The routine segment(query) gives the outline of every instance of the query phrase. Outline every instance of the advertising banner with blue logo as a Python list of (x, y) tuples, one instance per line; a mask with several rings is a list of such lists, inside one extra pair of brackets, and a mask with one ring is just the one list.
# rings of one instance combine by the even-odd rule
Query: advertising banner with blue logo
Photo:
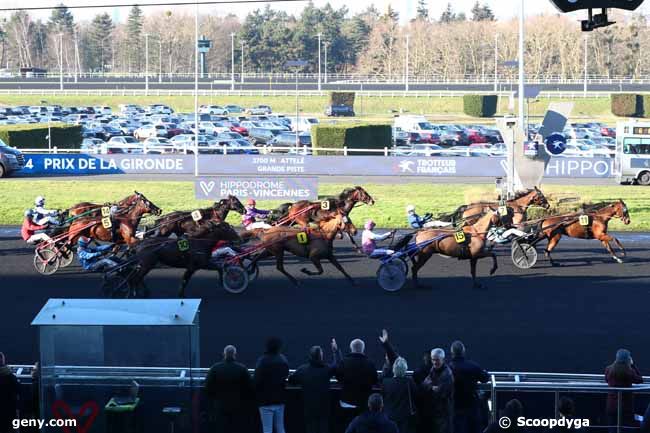
[[(203, 176), (277, 176), (282, 177), (305, 176), (400, 176), (429, 178), (442, 177), (503, 177), (506, 172), (506, 158), (488, 157), (421, 157), (347, 156), (301, 156), (280, 154), (271, 155), (201, 155), (198, 160), (198, 173)], [(151, 174), (190, 175), (194, 173), (195, 158), (191, 155), (147, 155), (25, 154), (26, 166), (21, 172), (22, 176), (123, 174)], [(553, 157), (547, 166), (546, 177), (557, 177), (610, 178), (613, 159), (603, 158), (587, 158)]]
[(262, 200), (280, 200), (290, 202), (304, 200), (316, 200), (318, 196), (318, 179), (314, 177), (232, 177), (219, 177), (201, 178), (195, 181), (195, 195), (197, 199), (216, 201), (231, 195)]

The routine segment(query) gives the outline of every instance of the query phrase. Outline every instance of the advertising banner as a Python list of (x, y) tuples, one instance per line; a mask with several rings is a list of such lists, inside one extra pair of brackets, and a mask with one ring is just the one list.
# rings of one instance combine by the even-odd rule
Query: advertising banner
[(216, 201), (231, 195), (262, 200), (280, 200), (290, 202), (304, 200), (316, 200), (318, 196), (318, 179), (314, 177), (219, 177), (202, 178), (195, 180), (195, 195), (197, 199)]

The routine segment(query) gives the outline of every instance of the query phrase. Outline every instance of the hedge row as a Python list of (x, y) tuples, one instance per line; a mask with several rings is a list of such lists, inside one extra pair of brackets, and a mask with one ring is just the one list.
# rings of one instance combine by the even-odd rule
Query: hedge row
[[(10, 146), (19, 148), (30, 149), (47, 149), (49, 145), (47, 124), (28, 124), (24, 125), (10, 125), (0, 126), (0, 139)], [(65, 149), (79, 148), (82, 141), (82, 127), (77, 125), (68, 125), (60, 123), (52, 123), (50, 128), (51, 134), (51, 145), (58, 148)]]
[(474, 117), (491, 117), (495, 115), (497, 111), (497, 107), (498, 99), (497, 95), (465, 95), (463, 98), (463, 109), (465, 114)]
[[(392, 138), (392, 133), (391, 126), (386, 124), (375, 125), (363, 124), (353, 124), (351, 125), (316, 125), (312, 127), (312, 143), (314, 148), (334, 148), (341, 149), (345, 147), (349, 149), (383, 149), (391, 146)], [(314, 150), (314, 155), (335, 155), (335, 152), (331, 152)], [(359, 154), (368, 155), (368, 153), (349, 152), (349, 154)]]

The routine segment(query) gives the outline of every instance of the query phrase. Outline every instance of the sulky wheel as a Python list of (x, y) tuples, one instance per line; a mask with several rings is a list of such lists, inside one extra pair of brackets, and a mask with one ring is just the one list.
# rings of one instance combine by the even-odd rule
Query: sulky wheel
[(229, 265), (224, 267), (222, 277), (222, 284), (225, 290), (230, 293), (237, 294), (243, 293), (247, 289), (249, 281), (249, 275), (246, 269), (237, 265)]
[(67, 246), (60, 249), (60, 267), (63, 268), (67, 267), (73, 262), (74, 256), (74, 251), (68, 247)]
[(394, 261), (383, 263), (379, 268), (377, 272), (377, 279), (378, 283), (385, 291), (392, 292), (397, 292), (405, 285), (407, 273), (404, 270), (404, 262), (397, 260)]
[(44, 248), (46, 249), (36, 250), (35, 253), (33, 262), (36, 270), (40, 273), (44, 275), (51, 275), (55, 273), (59, 268), (60, 264), (60, 259), (56, 252), (48, 248)]
[(243, 267), (247, 270), (248, 274), (248, 282), (251, 283), (256, 280), (259, 275), (259, 267), (257, 263), (253, 264), (252, 260), (247, 258), (243, 258), (242, 263)]
[(535, 247), (527, 243), (517, 241), (513, 241), (511, 249), (511, 255), (513, 263), (517, 267), (521, 269), (529, 269), (536, 265), (538, 255)]

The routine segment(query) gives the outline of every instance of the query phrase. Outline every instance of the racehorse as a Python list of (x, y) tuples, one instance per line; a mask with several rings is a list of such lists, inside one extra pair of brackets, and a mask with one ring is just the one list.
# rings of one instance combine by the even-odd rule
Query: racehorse
[(487, 245), (486, 236), (491, 227), (499, 223), (499, 214), (490, 210), (480, 217), (476, 223), (462, 228), (466, 241), (459, 243), (456, 239), (456, 232), (442, 229), (424, 229), (417, 232), (415, 236), (415, 243), (424, 245), (413, 259), (412, 276), (414, 285), (418, 287), (418, 272), (434, 253), (452, 257), (456, 257), (462, 260), (469, 259), (470, 263), (473, 286), (475, 288), (483, 288), (481, 284), (476, 281), (476, 266), (479, 259), (491, 256), (494, 265), (490, 271), (490, 275), (494, 274), (498, 268), (496, 256), (492, 251), (492, 246)]
[[(129, 279), (129, 288), (144, 289), (144, 277), (159, 263), (175, 268), (185, 268), (179, 291), (179, 297), (184, 299), (185, 289), (194, 273), (198, 270), (207, 268), (211, 259), (211, 252), (217, 242), (221, 240), (234, 242), (241, 240), (238, 234), (227, 222), (210, 220), (200, 226), (194, 227), (187, 238), (181, 239), (172, 239), (150, 238), (144, 240), (136, 246), (134, 257), (139, 267), (138, 271)], [(186, 248), (181, 248), (181, 242), (187, 242)]]
[(357, 203), (363, 203), (369, 205), (374, 205), (375, 201), (365, 189), (360, 186), (356, 186), (352, 188), (346, 188), (337, 197), (329, 197), (317, 202), (312, 202), (304, 200), (293, 203), (285, 203), (272, 212), (272, 218), (276, 220), (282, 225), (298, 225), (302, 227), (307, 227), (311, 221), (317, 223), (323, 219), (331, 219), (336, 213), (341, 212), (344, 216), (348, 216)]
[[(151, 202), (141, 193), (136, 193), (137, 199), (127, 207), (122, 209), (118, 214), (111, 217), (110, 218), (112, 224), (120, 224), (116, 231), (119, 236), (118, 243), (124, 242), (130, 247), (139, 241), (135, 236), (139, 224), (142, 217), (146, 214), (161, 215), (161, 209)], [(71, 224), (68, 230), (68, 239), (72, 245), (75, 245), (77, 240), (81, 236), (86, 236), (97, 240), (111, 242), (113, 241), (113, 227), (104, 227), (101, 216), (84, 217), (74, 220)]]
[(214, 203), (213, 206), (199, 210), (201, 217), (198, 221), (194, 221), (191, 211), (187, 212), (180, 211), (172, 212), (163, 216), (156, 220), (155, 225), (156, 228), (154, 237), (168, 237), (172, 232), (179, 236), (196, 228), (197, 225), (202, 225), (209, 221), (221, 222), (226, 220), (230, 210), (235, 211), (243, 215), (246, 211), (243, 205), (236, 196), (230, 195), (226, 198)]
[[(526, 220), (526, 213), (529, 207), (534, 206), (539, 206), (547, 209), (550, 206), (542, 191), (535, 187), (535, 188), (520, 192), (516, 194), (514, 199), (505, 201), (505, 206), (509, 207), (509, 212), (512, 212), (512, 224), (516, 225)], [(447, 214), (442, 214), (438, 219), (443, 223), (439, 225), (443, 227), (455, 224), (458, 221), (462, 221), (466, 224), (471, 224), (474, 222), (487, 211), (497, 211), (501, 204), (498, 202), (477, 202), (461, 206), (451, 213)]]
[(303, 229), (278, 226), (265, 230), (253, 230), (254, 235), (258, 237), (265, 248), (261, 254), (253, 259), (253, 265), (260, 259), (272, 256), (276, 257), (276, 268), (290, 280), (294, 286), (298, 286), (298, 281), (284, 269), (284, 253), (287, 251), (298, 257), (309, 258), (316, 268), (317, 273), (302, 267), (301, 272), (310, 276), (321, 275), (324, 271), (320, 260), (327, 259), (355, 286), (354, 281), (338, 262), (333, 253), (333, 241), (338, 232), (346, 232), (352, 236), (356, 235), (357, 230), (346, 215), (341, 212), (337, 212), (328, 219), (323, 218), (319, 222), (319, 229), (307, 228)]
[(67, 210), (67, 214), (70, 216), (77, 216), (81, 214), (87, 214), (84, 216), (98, 216), (100, 211), (102, 207), (107, 206), (111, 206), (115, 205), (119, 208), (127, 207), (134, 203), (138, 198), (139, 193), (136, 190), (134, 193), (117, 202), (113, 204), (100, 204), (85, 202), (78, 203), (74, 205)]
[(620, 218), (624, 224), (629, 225), (631, 221), (628, 209), (623, 200), (584, 206), (582, 212), (550, 217), (543, 220), (540, 226), (542, 234), (548, 241), (544, 254), (553, 266), (561, 266), (551, 258), (551, 252), (557, 245), (562, 235), (583, 239), (596, 239), (600, 241), (615, 261), (619, 263), (624, 263), (615, 253), (610, 243), (614, 241), (620, 249), (623, 257), (627, 256), (624, 247), (617, 238), (607, 233), (609, 221), (613, 218)]

